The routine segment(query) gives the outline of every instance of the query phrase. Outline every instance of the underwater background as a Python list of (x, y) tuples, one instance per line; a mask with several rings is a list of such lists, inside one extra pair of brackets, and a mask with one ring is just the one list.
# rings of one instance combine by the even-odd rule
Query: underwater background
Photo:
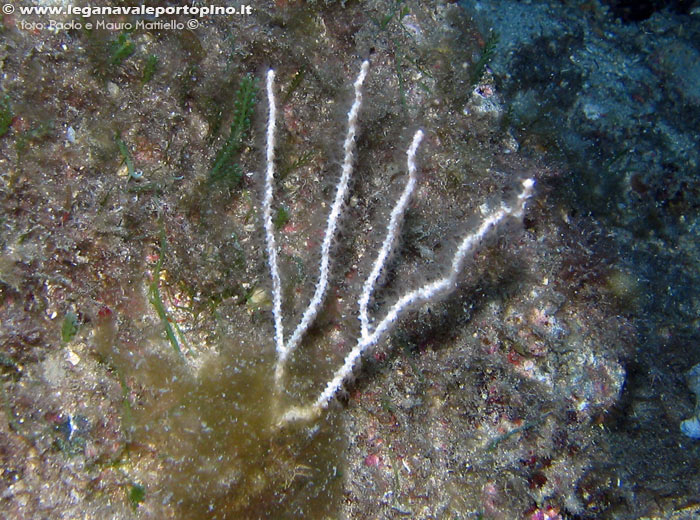
[[(0, 36), (0, 506), (3, 518), (420, 519), (690, 519), (700, 517), (700, 214), (700, 5), (697, 1), (467, 0), (284, 0), (238, 3), (16, 1), (3, 2)], [(470, 256), (453, 291), (403, 314), (320, 418), (280, 427), (280, 410), (314, 400), (360, 337), (356, 303), (406, 179), (406, 152), (418, 127), (426, 134), (417, 156), (418, 184), (370, 311), (379, 317), (406, 291), (444, 275), (460, 238), (476, 229), (500, 204), (512, 204), (524, 178), (536, 181), (523, 215), (496, 228)], [(354, 170), (331, 255), (330, 287), (318, 316), (291, 358), (283, 390), (276, 389), (272, 290), (261, 214), (268, 99), (264, 77), (269, 68), (276, 70), (277, 126), (273, 221), (279, 252), (285, 327), (292, 331), (316, 287), (323, 230), (339, 178), (354, 84), (364, 60), (370, 60), (355, 136)]]

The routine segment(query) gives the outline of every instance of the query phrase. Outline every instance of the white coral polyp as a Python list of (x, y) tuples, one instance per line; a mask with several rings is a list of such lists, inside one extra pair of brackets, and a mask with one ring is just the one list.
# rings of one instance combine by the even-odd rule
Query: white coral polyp
[[(362, 330), (355, 346), (346, 356), (342, 365), (333, 375), (315, 401), (307, 405), (291, 408), (281, 414), (279, 423), (284, 424), (292, 421), (312, 419), (319, 416), (359, 364), (363, 353), (378, 343), (407, 309), (440, 297), (454, 288), (465, 260), (489, 232), (510, 216), (520, 217), (534, 188), (534, 179), (524, 179), (522, 189), (512, 207), (505, 205), (486, 214), (477, 229), (461, 239), (446, 275), (400, 296), (381, 320), (373, 321), (369, 315), (368, 308), (378, 281), (394, 246), (405, 212), (416, 184), (416, 154), (423, 136), (423, 131), (418, 129), (407, 152), (408, 180), (402, 193), (391, 213), (385, 236), (371, 271), (358, 298), (359, 316)], [(321, 250), (320, 273), (311, 299), (299, 323), (289, 338), (285, 339), (282, 311), (282, 298), (277, 249), (272, 218), (276, 120), (276, 107), (274, 91), (274, 71), (268, 71), (266, 86), (268, 105), (265, 182), (262, 209), (268, 260), (272, 283), (274, 330), (277, 359), (275, 369), (275, 382), (277, 393), (281, 392), (284, 384), (285, 365), (289, 356), (300, 343), (304, 335), (315, 319), (327, 292), (331, 258), (331, 246), (346, 197), (353, 168), (358, 117), (362, 102), (362, 87), (369, 68), (369, 61), (364, 61), (354, 85), (354, 101), (348, 113), (348, 128), (344, 143), (344, 160), (334, 199), (327, 220)]]

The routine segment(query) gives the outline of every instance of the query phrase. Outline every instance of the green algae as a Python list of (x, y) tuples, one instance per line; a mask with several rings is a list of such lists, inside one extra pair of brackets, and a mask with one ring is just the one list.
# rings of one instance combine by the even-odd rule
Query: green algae
[(64, 344), (70, 343), (77, 333), (79, 328), (79, 324), (77, 315), (69, 310), (66, 314), (62, 323), (61, 332), (61, 342)]
[(211, 183), (222, 182), (230, 188), (236, 187), (240, 182), (242, 177), (242, 171), (238, 161), (239, 156), (250, 129), (253, 112), (255, 107), (258, 88), (257, 79), (250, 75), (242, 78), (235, 95), (234, 114), (228, 137), (217, 154), (209, 174), (209, 178)]
[(153, 77), (155, 75), (159, 60), (157, 55), (151, 54), (146, 58), (146, 60), (144, 64), (142, 77), (141, 84), (144, 85), (150, 81)]
[(163, 303), (159, 288), (160, 280), (160, 275), (164, 258), (167, 252), (167, 242), (165, 234), (165, 229), (161, 222), (160, 237), (161, 246), (158, 260), (154, 268), (153, 280), (149, 285), (149, 301), (154, 307), (160, 319), (169, 341), (174, 351), (180, 356), (182, 356), (182, 352), (178, 341), (172, 326), (170, 317)]
[(129, 500), (133, 508), (137, 508), (139, 504), (143, 502), (145, 498), (146, 492), (145, 488), (139, 484), (135, 484), (130, 485), (129, 496)]
[(2, 137), (9, 132), (10, 127), (14, 118), (14, 115), (10, 103), (9, 96), (5, 95), (5, 96), (0, 97), (0, 137)]
[(497, 33), (492, 31), (484, 45), (484, 47), (478, 60), (471, 65), (469, 77), (470, 86), (473, 87), (480, 82), (489, 64), (494, 58), (499, 40), (499, 37)]
[(111, 43), (109, 64), (116, 66), (120, 65), (124, 60), (132, 55), (135, 51), (135, 44), (130, 40), (130, 36), (128, 32), (123, 32), (118, 36), (116, 40)]

